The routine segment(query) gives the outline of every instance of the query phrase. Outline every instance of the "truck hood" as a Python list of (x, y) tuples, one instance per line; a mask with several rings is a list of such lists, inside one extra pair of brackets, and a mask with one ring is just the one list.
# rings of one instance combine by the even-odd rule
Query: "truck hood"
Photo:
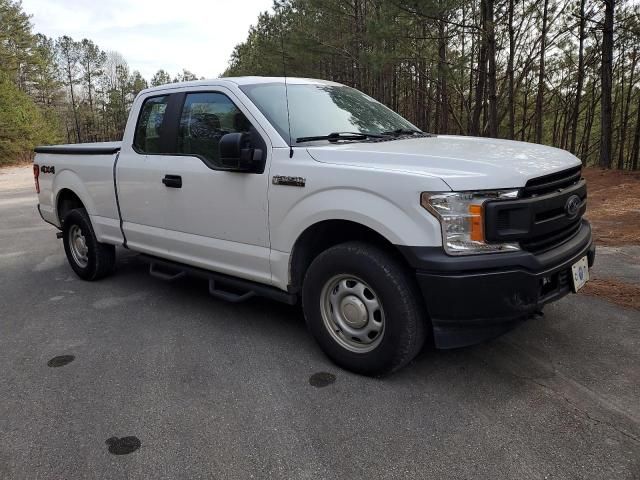
[(551, 147), (523, 142), (474, 137), (441, 135), (436, 137), (409, 138), (380, 142), (364, 142), (312, 147), (308, 147), (309, 154), (318, 162), (346, 165), (374, 169), (402, 171), (413, 174), (442, 178), (454, 191), (509, 188), (523, 187), (529, 179), (567, 169), (579, 165), (581, 161), (567, 151)]

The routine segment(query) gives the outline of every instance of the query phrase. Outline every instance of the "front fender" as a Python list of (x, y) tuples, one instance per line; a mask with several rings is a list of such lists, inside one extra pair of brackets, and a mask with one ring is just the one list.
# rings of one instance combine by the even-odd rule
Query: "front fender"
[(296, 202), (276, 224), (272, 224), (272, 248), (284, 252), (291, 252), (296, 241), (303, 232), (312, 225), (327, 220), (347, 220), (363, 225), (377, 232), (393, 244), (416, 246), (439, 246), (441, 242), (440, 225), (435, 218), (419, 206), (418, 201), (419, 195), (412, 196), (415, 204), (401, 206), (375, 192), (363, 189), (343, 188), (330, 188), (312, 193)]

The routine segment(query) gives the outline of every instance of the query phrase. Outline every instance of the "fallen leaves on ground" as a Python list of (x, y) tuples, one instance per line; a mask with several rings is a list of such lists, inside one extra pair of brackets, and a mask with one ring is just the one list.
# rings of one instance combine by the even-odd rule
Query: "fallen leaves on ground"
[(640, 310), (640, 286), (624, 282), (617, 279), (607, 278), (596, 278), (590, 280), (579, 292), (587, 295), (605, 298), (611, 302), (624, 307), (633, 309)]
[(587, 181), (588, 195), (586, 216), (592, 224), (594, 238), (597, 245), (614, 246), (640, 244), (640, 172), (626, 172), (614, 170), (603, 170), (595, 168), (585, 168), (583, 174)]

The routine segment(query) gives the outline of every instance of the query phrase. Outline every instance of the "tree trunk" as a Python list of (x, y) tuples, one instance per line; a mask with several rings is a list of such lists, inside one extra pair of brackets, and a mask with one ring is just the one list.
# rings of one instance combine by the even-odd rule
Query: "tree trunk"
[(581, 144), (581, 155), (583, 166), (587, 164), (591, 139), (591, 134), (596, 106), (599, 100), (596, 95), (596, 82), (593, 80), (591, 91), (591, 101), (588, 107), (586, 118), (585, 126), (582, 137)]
[(525, 133), (527, 125), (528, 104), (529, 100), (529, 87), (530, 85), (528, 79), (525, 79), (524, 94), (523, 103), (522, 122), (520, 136), (520, 141), (525, 141)]
[[(463, 127), (463, 121), (465, 110), (465, 101), (463, 81), (462, 79), (460, 85), (461, 89), (460, 93), (459, 112), (459, 117), (458, 121), (459, 125), (459, 134), (462, 135), (464, 134)], [(464, 59), (466, 58), (466, 36), (464, 30), (460, 36), (461, 48), (461, 58)], [(462, 2), (461, 11), (463, 24), (467, 22), (466, 9), (466, 2)], [(471, 53), (470, 58), (473, 58)]]
[(486, 79), (487, 73), (486, 69), (487, 65), (487, 44), (486, 23), (487, 9), (486, 0), (481, 0), (480, 5), (480, 16), (481, 20), (480, 37), (480, 44), (477, 69), (477, 79), (475, 91), (475, 100), (472, 123), (472, 135), (477, 136), (481, 134), (480, 123), (480, 117), (482, 113)]
[(604, 0), (605, 6), (605, 18), (603, 28), (602, 57), (601, 74), (601, 87), (602, 91), (601, 104), (601, 126), (600, 145), (599, 166), (602, 168), (611, 168), (612, 162), (612, 86), (613, 40), (614, 12), (615, 0)]
[(487, 19), (486, 23), (487, 37), (488, 71), (487, 87), (488, 89), (488, 115), (489, 137), (498, 138), (497, 92), (496, 87), (496, 41), (494, 23), (494, 0), (486, 0), (486, 15)]
[(447, 73), (446, 62), (447, 60), (446, 55), (447, 43), (445, 26), (443, 18), (442, 19), (443, 12), (440, 12), (441, 17), (438, 23), (439, 38), (438, 41), (439, 45), (438, 77), (439, 75), (438, 84), (439, 92), (438, 97), (438, 101), (440, 104), (440, 131), (443, 133), (448, 133), (449, 105), (448, 96)]
[(509, 51), (507, 67), (508, 87), (508, 116), (509, 120), (508, 131), (508, 139), (514, 139), (515, 133), (515, 113), (514, 70), (515, 48), (515, 31), (513, 23), (514, 21), (514, 0), (509, 0), (508, 11), (508, 21), (509, 25), (508, 29), (509, 35)]
[(543, 114), (544, 94), (545, 90), (544, 86), (545, 80), (545, 60), (548, 20), (548, 4), (549, 0), (544, 0), (542, 23), (541, 41), (538, 82), (538, 88), (536, 100), (536, 108), (535, 115), (536, 119), (535, 136), (535, 143), (542, 143), (543, 123)]
[[(632, 57), (632, 61), (630, 70), (629, 83), (624, 109), (624, 113), (622, 115), (622, 121), (619, 139), (618, 169), (624, 169), (625, 151), (626, 136), (629, 119), (629, 112), (635, 80), (635, 71), (637, 63), (637, 47), (633, 49)], [(624, 65), (622, 69), (624, 70)]]
[(571, 139), (570, 148), (571, 153), (575, 154), (576, 150), (576, 143), (579, 115), (584, 79), (584, 51), (585, 29), (586, 20), (585, 15), (585, 4), (586, 0), (580, 0), (579, 15), (580, 15), (579, 26), (579, 40), (578, 61), (577, 80), (576, 95), (573, 112), (572, 119)]
[(559, 116), (559, 108), (556, 108), (554, 112), (554, 117), (552, 135), (552, 143), (553, 145), (557, 145), (558, 139), (558, 127), (560, 119)]
[(640, 158), (640, 94), (636, 103), (637, 107), (637, 116), (635, 132), (632, 150), (631, 158), (632, 170), (638, 170)]
[[(473, 65), (475, 52), (477, 48), (476, 35), (471, 35), (471, 43), (469, 55), (469, 77), (467, 103), (467, 134), (473, 134), (473, 116), (472, 112), (474, 89), (474, 70)], [(476, 3), (474, 1), (471, 6), (472, 12), (471, 11), (472, 18), (475, 18), (476, 11), (475, 7)]]
[(81, 136), (78, 116), (77, 114), (73, 84), (73, 79), (72, 70), (70, 62), (67, 62), (67, 75), (69, 83), (70, 94), (71, 98), (71, 105), (73, 113), (75, 123), (76, 131), (77, 142), (81, 144)]

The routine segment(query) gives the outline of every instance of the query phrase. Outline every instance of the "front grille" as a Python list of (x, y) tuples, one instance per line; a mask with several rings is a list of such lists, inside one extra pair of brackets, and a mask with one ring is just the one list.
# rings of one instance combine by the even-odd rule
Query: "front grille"
[(578, 233), (582, 223), (580, 218), (577, 221), (555, 232), (523, 240), (519, 243), (522, 249), (534, 253), (542, 253), (552, 249), (568, 241)]
[(578, 166), (573, 168), (529, 180), (525, 186), (521, 193), (521, 198), (527, 198), (542, 195), (564, 189), (579, 182), (582, 175), (582, 166)]
[[(581, 177), (581, 166), (529, 180), (517, 199), (489, 201), (485, 203), (485, 237), (490, 242), (519, 242), (522, 249), (537, 254), (553, 249), (570, 240), (578, 234), (583, 223), (582, 217), (586, 209), (587, 194), (585, 181)], [(570, 216), (567, 212), (567, 203), (574, 195), (581, 199), (577, 215)]]

